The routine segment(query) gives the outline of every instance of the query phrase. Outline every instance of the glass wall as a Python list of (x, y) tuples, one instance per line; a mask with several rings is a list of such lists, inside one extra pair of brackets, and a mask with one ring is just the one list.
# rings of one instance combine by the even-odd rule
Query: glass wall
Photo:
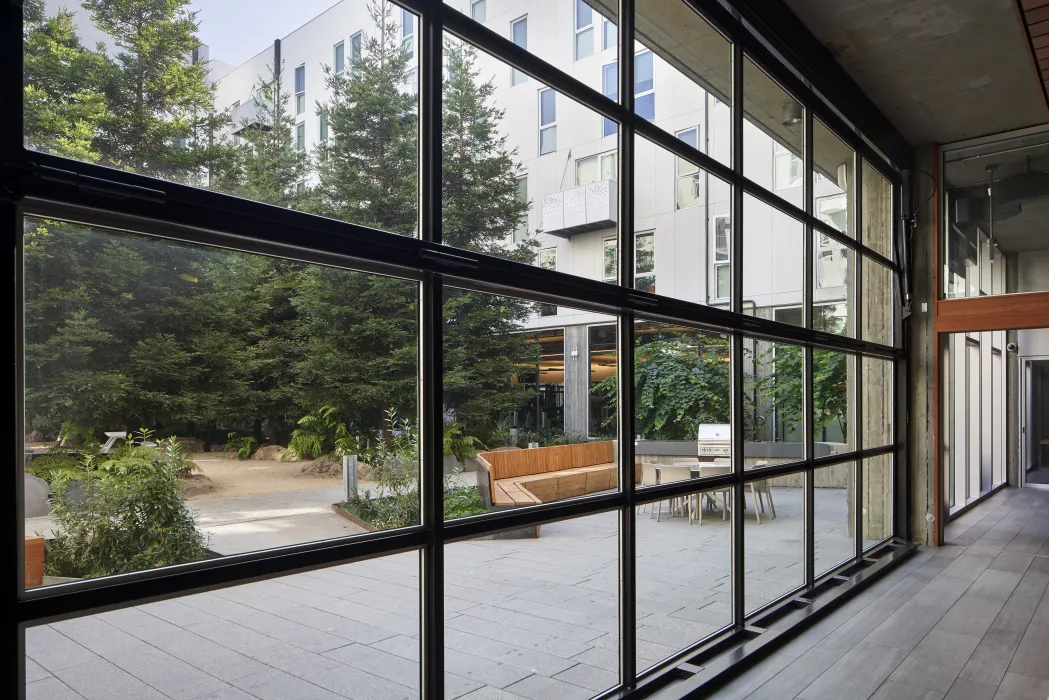
[(1044, 166), (1049, 160), (1049, 133), (1025, 130), (1022, 134), (1001, 136), (945, 148), (943, 155), (943, 238), (940, 245), (941, 298), (949, 299), (1018, 293), (1049, 291), (1049, 246), (1039, 232), (1041, 219), (1036, 213), (1049, 197), (1049, 181), (1045, 177)]
[[(27, 5), (20, 38), (5, 24), (2, 37), (25, 46), (23, 79), (4, 88), (23, 92), (24, 132), (3, 134), (32, 165), (17, 214), (16, 427), (23, 439), (19, 620), (26, 686), (4, 690), (36, 697), (329, 697), (349, 687), (368, 697), (590, 697), (678, 664), (721, 635), (739, 640), (758, 612), (816, 584), (894, 534), (896, 304), (897, 265), (892, 250), (898, 173), (724, 8), (667, 0), (640, 0), (629, 23), (609, 0), (395, 2), (342, 0), (320, 13), (292, 4), (278, 11), (282, 36), (257, 35), (236, 20), (253, 5), (232, 1), (224, 14), (174, 1), (156, 14), (142, 4)], [(148, 67), (133, 60), (145, 44), (155, 59)]]
[(944, 501), (953, 513), (1006, 481), (1007, 410), (1007, 394), (1002, 389), (1006, 384), (1006, 331), (945, 334), (941, 345), (941, 400), (942, 424), (941, 428)]

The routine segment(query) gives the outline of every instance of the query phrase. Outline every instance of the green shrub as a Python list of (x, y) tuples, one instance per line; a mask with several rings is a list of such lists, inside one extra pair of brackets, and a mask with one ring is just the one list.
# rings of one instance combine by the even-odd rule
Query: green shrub
[(254, 437), (238, 437), (236, 432), (229, 432), (227, 442), (225, 448), (227, 452), (236, 452), (238, 460), (246, 460), (250, 458), (255, 449), (256, 441)]
[[(418, 486), (418, 471), (419, 457), (417, 433), (413, 422), (400, 418), (393, 409), (386, 412), (386, 421), (390, 428), (385, 439), (380, 439), (372, 452), (369, 462), (369, 471), (377, 486), (375, 495), (369, 490), (354, 494), (354, 499), (340, 504), (342, 508), (379, 529), (406, 527), (420, 523), (420, 500)], [(444, 508), (446, 520), (487, 512), (476, 488), (453, 485), (453, 477), (463, 473), (460, 466), (454, 474), (444, 478)], [(449, 453), (450, 440), (459, 440), (460, 455), (467, 455), (475, 438), (461, 438), (461, 428), (450, 431), (447, 426), (444, 433), (445, 452)]]
[(341, 419), (335, 406), (325, 405), (316, 411), (300, 418), (298, 422), (299, 427), (294, 430), (289, 445), (289, 450), (298, 459), (313, 459), (326, 454), (337, 447), (340, 440), (344, 442), (351, 437), (346, 425)]
[(87, 578), (112, 575), (195, 561), (206, 557), (205, 542), (184, 502), (180, 488), (179, 475), (193, 471), (195, 464), (183, 456), (181, 446), (172, 436), (156, 447), (144, 445), (149, 433), (143, 433), (130, 440), (115, 454), (100, 461), (96, 476), (79, 489), (69, 489), (71, 481), (59, 479), (55, 483), (54, 512), (59, 524), (60, 534), (47, 544), (46, 572), (50, 575)]

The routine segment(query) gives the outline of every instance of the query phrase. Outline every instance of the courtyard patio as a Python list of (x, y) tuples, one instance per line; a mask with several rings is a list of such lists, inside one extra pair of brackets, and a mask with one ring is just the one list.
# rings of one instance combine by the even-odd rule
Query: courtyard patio
[[(419, 556), (410, 552), (27, 629), (26, 693), (29, 700), (202, 699), (390, 700), (418, 696)], [(542, 526), (539, 539), (469, 541), (447, 546), (445, 588), (446, 698), (513, 700), (517, 698), (583, 700), (611, 686), (618, 678), (618, 551), (616, 514), (606, 513)], [(638, 668), (648, 667), (730, 623), (731, 530), (719, 513), (706, 512), (702, 524), (669, 514), (666, 502), (658, 522), (645, 511), (637, 519)], [(745, 530), (746, 608), (751, 611), (803, 584), (803, 489), (772, 487), (777, 516), (756, 521), (749, 493)], [(824, 571), (852, 555), (846, 489), (816, 489), (816, 571)]]

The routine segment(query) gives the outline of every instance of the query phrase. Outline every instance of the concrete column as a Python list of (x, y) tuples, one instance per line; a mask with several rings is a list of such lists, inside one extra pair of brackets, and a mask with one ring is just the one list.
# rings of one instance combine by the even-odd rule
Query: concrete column
[[(933, 310), (937, 294), (933, 285), (935, 240), (934, 202), (930, 201), (919, 214), (913, 238), (912, 313), (904, 324), (908, 345), (909, 384), (907, 394), (900, 399), (906, 402), (910, 418), (909, 425), (899, 427), (908, 431), (908, 490), (909, 531), (905, 537), (921, 544), (929, 544), (933, 541), (934, 526), (926, 522), (926, 513), (938, 517), (934, 507), (935, 487), (935, 455), (938, 448), (934, 439), (934, 360), (936, 352), (933, 330)], [(915, 148), (915, 171), (936, 172), (934, 146)], [(929, 177), (915, 172), (912, 201), (920, 203), (930, 195), (934, 186)]]
[(588, 347), (588, 328), (585, 324), (565, 327), (564, 424), (565, 433), (587, 435), (588, 431), (590, 366)]

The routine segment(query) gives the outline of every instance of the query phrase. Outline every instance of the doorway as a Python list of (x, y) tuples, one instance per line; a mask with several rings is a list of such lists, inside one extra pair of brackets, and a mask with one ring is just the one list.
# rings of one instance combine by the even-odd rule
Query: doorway
[(1021, 358), (1022, 366), (1020, 414), (1021, 451), (1022, 456), (1021, 485), (1049, 490), (1049, 356)]

